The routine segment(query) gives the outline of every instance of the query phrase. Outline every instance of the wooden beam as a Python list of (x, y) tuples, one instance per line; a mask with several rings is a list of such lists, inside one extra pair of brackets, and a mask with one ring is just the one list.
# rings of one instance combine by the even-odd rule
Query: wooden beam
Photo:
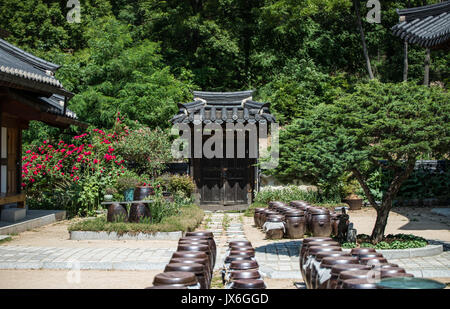
[(424, 67), (424, 80), (423, 84), (427, 86), (429, 86), (429, 79), (430, 61), (430, 49), (428, 48), (427, 47), (426, 52)]
[(408, 43), (405, 39), (404, 44), (404, 58), (403, 75), (403, 81), (407, 81), (408, 71)]

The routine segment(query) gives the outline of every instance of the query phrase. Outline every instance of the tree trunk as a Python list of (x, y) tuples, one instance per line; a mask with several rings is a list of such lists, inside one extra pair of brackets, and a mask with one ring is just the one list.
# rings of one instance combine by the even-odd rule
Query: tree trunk
[(377, 216), (374, 228), (373, 229), (371, 237), (372, 242), (375, 244), (381, 241), (382, 241), (385, 231), (386, 226), (387, 224), (389, 213), (392, 207), (392, 201), (391, 199), (389, 204), (387, 204), (383, 203), (377, 210)]
[(366, 43), (364, 32), (361, 19), (360, 12), (359, 0), (353, 0), (354, 3), (358, 26), (360, 33), (362, 44), (364, 56), (366, 62), (366, 66), (369, 74), (369, 79), (374, 79), (374, 76), (372, 70), (367, 48)]
[(408, 43), (405, 39), (404, 44), (404, 59), (403, 76), (403, 81), (407, 81), (408, 69)]
[(424, 67), (424, 80), (423, 84), (427, 86), (429, 86), (429, 78), (430, 60), (430, 49), (428, 48), (427, 47), (426, 52)]
[(392, 203), (404, 181), (408, 178), (414, 169), (415, 164), (415, 160), (409, 160), (404, 170), (396, 173), (387, 190), (383, 195), (382, 201), (380, 207), (376, 208), (377, 214), (376, 222), (372, 232), (371, 239), (372, 243), (376, 244), (383, 239), (386, 226), (389, 214), (392, 207)]

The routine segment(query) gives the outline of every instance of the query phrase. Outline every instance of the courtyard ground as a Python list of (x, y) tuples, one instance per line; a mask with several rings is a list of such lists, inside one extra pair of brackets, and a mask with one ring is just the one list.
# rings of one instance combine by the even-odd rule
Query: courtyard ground
[[(85, 240), (79, 241), (70, 240), (67, 227), (74, 220), (66, 220), (12, 236), (12, 241), (2, 242), (0, 246), (0, 288), (142, 288), (150, 286), (155, 275), (163, 270), (171, 255), (176, 249), (177, 241), (132, 240), (120, 241)], [(265, 281), (268, 288), (295, 289), (294, 282), (302, 282), (298, 268), (298, 249), (300, 241), (287, 239), (278, 241), (266, 240), (265, 234), (253, 226), (253, 218), (245, 217), (241, 214), (230, 214), (216, 213), (207, 215), (210, 219), (207, 228), (214, 231), (219, 250), (216, 269), (221, 266), (226, 247), (227, 241), (236, 237), (244, 237), (251, 241), (256, 250), (256, 258), (262, 271), (267, 275)], [(429, 239), (446, 243), (450, 242), (450, 218), (431, 213), (430, 208), (399, 208), (391, 212), (386, 233), (410, 233)], [(450, 251), (434, 257), (392, 261), (406, 267), (426, 268), (450, 271)], [(375, 211), (369, 207), (361, 210), (350, 212), (350, 217), (359, 233), (370, 234), (375, 218)], [(66, 269), (54, 269), (74, 259), (79, 261), (82, 269), (71, 266)], [(450, 282), (449, 276), (440, 277), (438, 272), (433, 278), (445, 283)], [(39, 269), (27, 269), (28, 266)]]

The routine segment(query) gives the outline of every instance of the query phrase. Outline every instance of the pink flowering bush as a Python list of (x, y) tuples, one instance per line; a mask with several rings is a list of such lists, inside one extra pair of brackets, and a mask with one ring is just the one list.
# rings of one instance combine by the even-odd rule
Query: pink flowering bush
[(118, 142), (129, 133), (128, 128), (121, 123), (119, 118), (113, 129), (106, 131), (97, 128), (91, 129), (80, 135), (76, 136), (68, 143), (61, 140), (55, 144), (44, 140), (40, 146), (26, 150), (22, 160), (22, 187), (26, 191), (29, 204), (40, 208), (62, 208), (68, 210), (69, 215), (88, 215), (93, 213), (97, 208), (107, 187), (115, 186), (118, 177), (125, 171), (124, 160), (116, 150)]

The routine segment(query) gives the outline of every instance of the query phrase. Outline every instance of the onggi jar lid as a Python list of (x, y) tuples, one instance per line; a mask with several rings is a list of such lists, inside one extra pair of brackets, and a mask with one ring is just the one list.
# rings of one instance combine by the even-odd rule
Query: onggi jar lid
[(321, 265), (324, 267), (330, 268), (334, 265), (339, 264), (358, 264), (358, 259), (354, 257), (350, 256), (340, 256), (336, 257), (324, 257), (321, 262)]
[(198, 244), (179, 244), (177, 248), (177, 251), (198, 251), (209, 252), (209, 247), (208, 245)]
[(187, 286), (196, 285), (198, 282), (195, 273), (182, 271), (174, 271), (172, 272), (166, 272), (158, 274), (154, 277), (153, 284), (154, 286), (165, 285), (180, 285)]
[(372, 269), (371, 267), (367, 265), (355, 264), (336, 264), (338, 265), (333, 265), (331, 269), (331, 275), (338, 276), (341, 272), (345, 271), (364, 270), (368, 270)]
[(265, 285), (263, 280), (259, 279), (241, 279), (233, 281), (232, 289), (265, 289)]
[(211, 238), (214, 238), (214, 236), (213, 232), (209, 231), (194, 231), (192, 232), (186, 232), (185, 236), (207, 236)]
[(256, 269), (258, 268), (258, 264), (256, 261), (252, 260), (235, 260), (237, 261), (232, 261), (229, 268), (232, 270), (239, 270)]
[[(318, 252), (315, 257), (317, 261), (321, 262), (323, 258), (328, 257), (332, 257), (347, 256), (351, 256), (350, 253), (342, 251), (328, 251), (324, 252)], [(331, 269), (331, 266), (330, 267)]]
[(253, 270), (241, 270), (231, 271), (230, 274), (230, 278), (231, 280), (248, 279), (260, 279), (261, 277), (259, 271), (257, 270), (251, 269)]
[(197, 263), (171, 263), (167, 264), (164, 270), (164, 272), (176, 272), (180, 271), (187, 272), (192, 272), (196, 274), (201, 274), (203, 273), (205, 269), (205, 265)]

